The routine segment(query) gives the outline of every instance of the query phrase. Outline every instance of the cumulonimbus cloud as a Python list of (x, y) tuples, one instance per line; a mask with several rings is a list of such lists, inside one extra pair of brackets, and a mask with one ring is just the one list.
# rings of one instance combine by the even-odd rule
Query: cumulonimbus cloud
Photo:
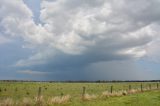
[[(80, 59), (82, 61), (76, 62), (80, 65), (80, 62), (87, 64), (99, 61), (106, 61), (124, 59), (135, 59), (140, 58), (147, 55), (148, 45), (151, 45), (155, 38), (157, 39), (158, 33), (160, 15), (159, 11), (160, 5), (160, 0), (140, 0), (142, 1), (136, 0), (132, 1), (128, 0), (79, 0), (81, 1), (73, 0), (43, 0), (41, 4), (40, 21), (42, 22), (37, 24), (33, 21), (33, 14), (31, 10), (26, 6), (22, 0), (16, 1), (4, 0), (0, 2), (0, 27), (4, 29), (3, 34), (23, 38), (26, 43), (25, 47), (36, 48), (37, 52), (34, 56), (32, 56), (27, 59), (23, 59), (17, 62), (17, 66), (33, 65), (37, 64), (41, 64), (47, 61), (51, 58), (55, 59), (55, 64), (59, 58), (61, 59), (60, 64), (66, 58), (71, 61)], [(61, 57), (65, 57), (64, 59)]]

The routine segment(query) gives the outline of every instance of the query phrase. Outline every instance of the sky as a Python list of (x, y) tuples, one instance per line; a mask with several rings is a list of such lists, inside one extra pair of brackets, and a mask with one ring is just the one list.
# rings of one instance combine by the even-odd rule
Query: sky
[(58, 81), (71, 80), (89, 80), (93, 81), (98, 80), (160, 80), (160, 30), (160, 0), (0, 0), (0, 80), (36, 80), (45, 81), (54, 80)]

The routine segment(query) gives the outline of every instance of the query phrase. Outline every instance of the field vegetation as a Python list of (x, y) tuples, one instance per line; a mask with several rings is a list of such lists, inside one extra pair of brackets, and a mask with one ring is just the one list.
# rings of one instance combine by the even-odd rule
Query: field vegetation
[(45, 82), (5, 82), (1, 81), (0, 84), (0, 106), (63, 106), (61, 105), (68, 106), (136, 106), (134, 105), (141, 106), (160, 106), (160, 84), (157, 82), (129, 82), (107, 83), (65, 83), (57, 82), (53, 83)]

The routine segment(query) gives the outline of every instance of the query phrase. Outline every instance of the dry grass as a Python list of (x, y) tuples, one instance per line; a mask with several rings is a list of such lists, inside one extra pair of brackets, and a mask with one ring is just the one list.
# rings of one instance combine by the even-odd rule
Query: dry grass
[(127, 95), (128, 93), (128, 92), (124, 90), (122, 91), (112, 92), (112, 93), (107, 91), (103, 92), (102, 93), (101, 97), (115, 97)]
[(147, 88), (144, 88), (143, 91), (149, 91), (151, 89)]
[(88, 94), (84, 94), (82, 97), (82, 101), (83, 100), (87, 101), (92, 100), (97, 98), (97, 96), (93, 94), (92, 95)]
[(70, 95), (66, 95), (64, 96), (58, 96), (50, 98), (48, 100), (47, 104), (51, 105), (56, 104), (64, 104), (70, 101), (71, 97)]
[(33, 105), (33, 100), (30, 98), (23, 98), (22, 103), (23, 106), (29, 106)]
[(35, 97), (35, 99), (36, 105), (41, 106), (43, 106), (44, 102), (45, 102), (43, 96), (39, 96)]
[(139, 89), (132, 89), (128, 91), (128, 94), (133, 94), (141, 92), (141, 90)]
[(110, 94), (111, 97), (117, 97), (122, 96), (122, 92), (121, 91), (117, 92), (116, 91)]
[(152, 89), (148, 88), (143, 88), (141, 91), (141, 88), (128, 90), (129, 91), (124, 90), (120, 91), (115, 91), (111, 93), (111, 92), (106, 91), (102, 92), (101, 96), (99, 97), (106, 97), (104, 98), (109, 97), (123, 96), (130, 94), (133, 94), (147, 91), (156, 90), (157, 88), (157, 86), (155, 87), (150, 88)]
[(13, 106), (14, 104), (13, 99), (9, 98), (6, 99), (2, 101), (1, 100), (0, 106)]
[(103, 91), (105, 92), (102, 92), (102, 97), (108, 97), (112, 94), (111, 93), (107, 91)]
[(153, 90), (157, 90), (159, 88), (155, 87), (150, 88)]

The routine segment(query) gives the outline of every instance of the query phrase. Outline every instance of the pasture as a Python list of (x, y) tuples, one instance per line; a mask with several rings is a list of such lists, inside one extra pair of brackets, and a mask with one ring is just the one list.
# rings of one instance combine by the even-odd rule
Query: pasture
[(67, 83), (57, 82), (53, 83), (45, 82), (5, 82), (1, 81), (0, 84), (0, 106), (135, 106), (133, 105), (142, 106), (159, 106), (160, 104), (160, 84), (156, 82), (131, 82), (109, 83)]

